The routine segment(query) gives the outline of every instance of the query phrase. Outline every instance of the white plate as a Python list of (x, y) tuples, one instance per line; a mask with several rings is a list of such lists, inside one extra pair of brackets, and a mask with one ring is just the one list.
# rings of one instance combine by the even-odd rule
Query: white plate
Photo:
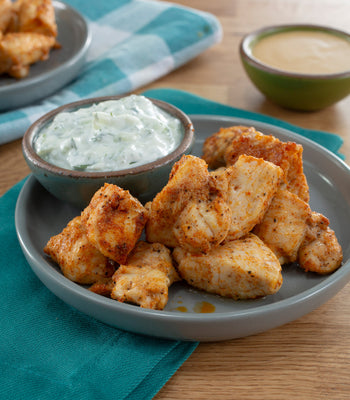
[(58, 30), (58, 35), (57, 39), (62, 47), (51, 51), (48, 59), (37, 63), (31, 66), (29, 75), (25, 78), (19, 80), (3, 75), (0, 76), (0, 111), (21, 107), (48, 96), (64, 86), (68, 83), (79, 73), (86, 59), (86, 54), (91, 42), (91, 36), (85, 19), (75, 10), (66, 4), (55, 0), (53, 2)]
[[(70, 281), (61, 274), (57, 266), (44, 255), (43, 248), (50, 236), (58, 234), (71, 218), (77, 215), (79, 211), (53, 197), (31, 176), (25, 184), (18, 199), (16, 210), (16, 229), (22, 249), (32, 269), (43, 283), (55, 294), (67, 303), (81, 311), (107, 324), (129, 331), (168, 338), (186, 340), (212, 341), (236, 338), (258, 333), (281, 325), (296, 319), (318, 307), (337, 293), (350, 280), (350, 169), (345, 163), (328, 151), (311, 141), (290, 131), (264, 123), (244, 119), (220, 117), (192, 116), (197, 138), (193, 153), (200, 156), (202, 144), (205, 138), (222, 127), (234, 125), (247, 125), (254, 126), (263, 132), (274, 135), (285, 141), (291, 140), (302, 144), (304, 148), (304, 168), (309, 183), (312, 209), (327, 215), (344, 251), (344, 262), (341, 268), (329, 276), (321, 276), (311, 273), (306, 273), (295, 265), (283, 267), (284, 284), (277, 294), (256, 300), (236, 301), (205, 293), (190, 287), (183, 283), (177, 283), (170, 288), (169, 301), (164, 311), (145, 310), (133, 305), (119, 303), (90, 292), (84, 287)], [(203, 300), (215, 308), (215, 313), (199, 313), (195, 311)], [(185, 307), (188, 312), (179, 312)]]

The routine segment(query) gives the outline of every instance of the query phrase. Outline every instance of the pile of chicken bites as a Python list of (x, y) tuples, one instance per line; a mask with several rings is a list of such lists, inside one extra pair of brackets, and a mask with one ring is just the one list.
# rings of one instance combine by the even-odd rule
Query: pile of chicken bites
[[(329, 274), (338, 268), (342, 261), (342, 250), (326, 217), (310, 209), (308, 184), (303, 171), (302, 146), (292, 142), (285, 143), (270, 135), (265, 135), (251, 127), (235, 126), (222, 129), (204, 141), (203, 158), (185, 154), (173, 167), (167, 185), (145, 207), (127, 191), (108, 183), (95, 193), (89, 205), (59, 234), (50, 239), (44, 250), (58, 264), (66, 277), (78, 283), (91, 285), (90, 290), (113, 299), (153, 309), (164, 309), (168, 299), (168, 289), (172, 283), (181, 279), (201, 290), (238, 300), (258, 298), (276, 293), (282, 285), (282, 265), (297, 262), (303, 270), (321, 274)], [(144, 230), (146, 240), (139, 240)]]
[(10, 0), (0, 0), (0, 74), (7, 74), (12, 77), (19, 79), (26, 77), (29, 73), (30, 65), (48, 58), (51, 49), (59, 46), (56, 41), (57, 33), (57, 28), (54, 10), (51, 0), (17, 0), (13, 2)]

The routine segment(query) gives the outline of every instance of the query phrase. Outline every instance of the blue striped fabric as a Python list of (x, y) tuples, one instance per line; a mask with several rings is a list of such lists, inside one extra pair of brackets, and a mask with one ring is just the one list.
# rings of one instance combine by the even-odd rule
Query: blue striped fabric
[(66, 103), (89, 97), (122, 94), (130, 92), (155, 80), (184, 64), (214, 44), (221, 40), (222, 30), (218, 20), (211, 14), (161, 1), (145, 0), (110, 0), (106, 1), (78, 0), (66, 0), (67, 3), (81, 13), (87, 20), (93, 36), (85, 67), (76, 80), (58, 92), (44, 100), (23, 108), (6, 112), (0, 114), (0, 144), (20, 138), (31, 123), (50, 110)]

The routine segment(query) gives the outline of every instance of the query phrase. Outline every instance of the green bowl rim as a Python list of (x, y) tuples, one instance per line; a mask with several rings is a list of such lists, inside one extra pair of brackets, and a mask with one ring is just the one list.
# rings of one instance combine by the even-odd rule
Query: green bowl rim
[(316, 30), (330, 33), (339, 37), (345, 38), (350, 42), (350, 34), (345, 31), (327, 26), (314, 24), (284, 24), (282, 25), (275, 25), (261, 28), (244, 36), (240, 43), (239, 49), (241, 58), (245, 61), (257, 68), (271, 74), (293, 78), (315, 80), (336, 79), (350, 77), (350, 69), (343, 72), (326, 74), (312, 74), (289, 72), (275, 68), (263, 63), (252, 55), (251, 48), (251, 44), (258, 41), (261, 38), (280, 32), (296, 30)]

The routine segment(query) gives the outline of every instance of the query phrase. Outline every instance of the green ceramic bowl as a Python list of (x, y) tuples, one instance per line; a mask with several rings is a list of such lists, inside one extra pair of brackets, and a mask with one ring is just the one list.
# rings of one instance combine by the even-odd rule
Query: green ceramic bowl
[(171, 169), (174, 163), (180, 159), (182, 155), (190, 153), (194, 142), (194, 133), (193, 126), (188, 116), (172, 105), (158, 100), (150, 99), (153, 103), (165, 111), (181, 120), (184, 130), (184, 136), (178, 148), (168, 155), (155, 161), (131, 168), (118, 171), (96, 172), (87, 172), (64, 169), (46, 162), (34, 151), (34, 143), (37, 136), (45, 125), (51, 122), (58, 113), (71, 111), (107, 100), (117, 100), (122, 96), (108, 96), (95, 98), (79, 101), (62, 106), (46, 114), (31, 125), (23, 137), (22, 146), (24, 157), (33, 174), (42, 185), (52, 194), (59, 199), (69, 203), (81, 209), (89, 203), (93, 195), (105, 182), (115, 184), (129, 191), (143, 203), (152, 199), (163, 187), (167, 183)]
[(273, 102), (286, 108), (307, 111), (312, 111), (321, 109), (329, 106), (341, 100), (350, 94), (350, 70), (339, 73), (317, 75), (288, 72), (274, 68), (268, 65), (263, 63), (253, 56), (252, 51), (255, 45), (262, 39), (268, 36), (283, 32), (292, 31), (319, 31), (329, 33), (347, 40), (350, 47), (350, 34), (339, 30), (323, 26), (299, 24), (297, 25), (285, 25), (266, 27), (245, 36), (240, 43), (240, 56), (245, 70), (254, 85), (269, 99)]

